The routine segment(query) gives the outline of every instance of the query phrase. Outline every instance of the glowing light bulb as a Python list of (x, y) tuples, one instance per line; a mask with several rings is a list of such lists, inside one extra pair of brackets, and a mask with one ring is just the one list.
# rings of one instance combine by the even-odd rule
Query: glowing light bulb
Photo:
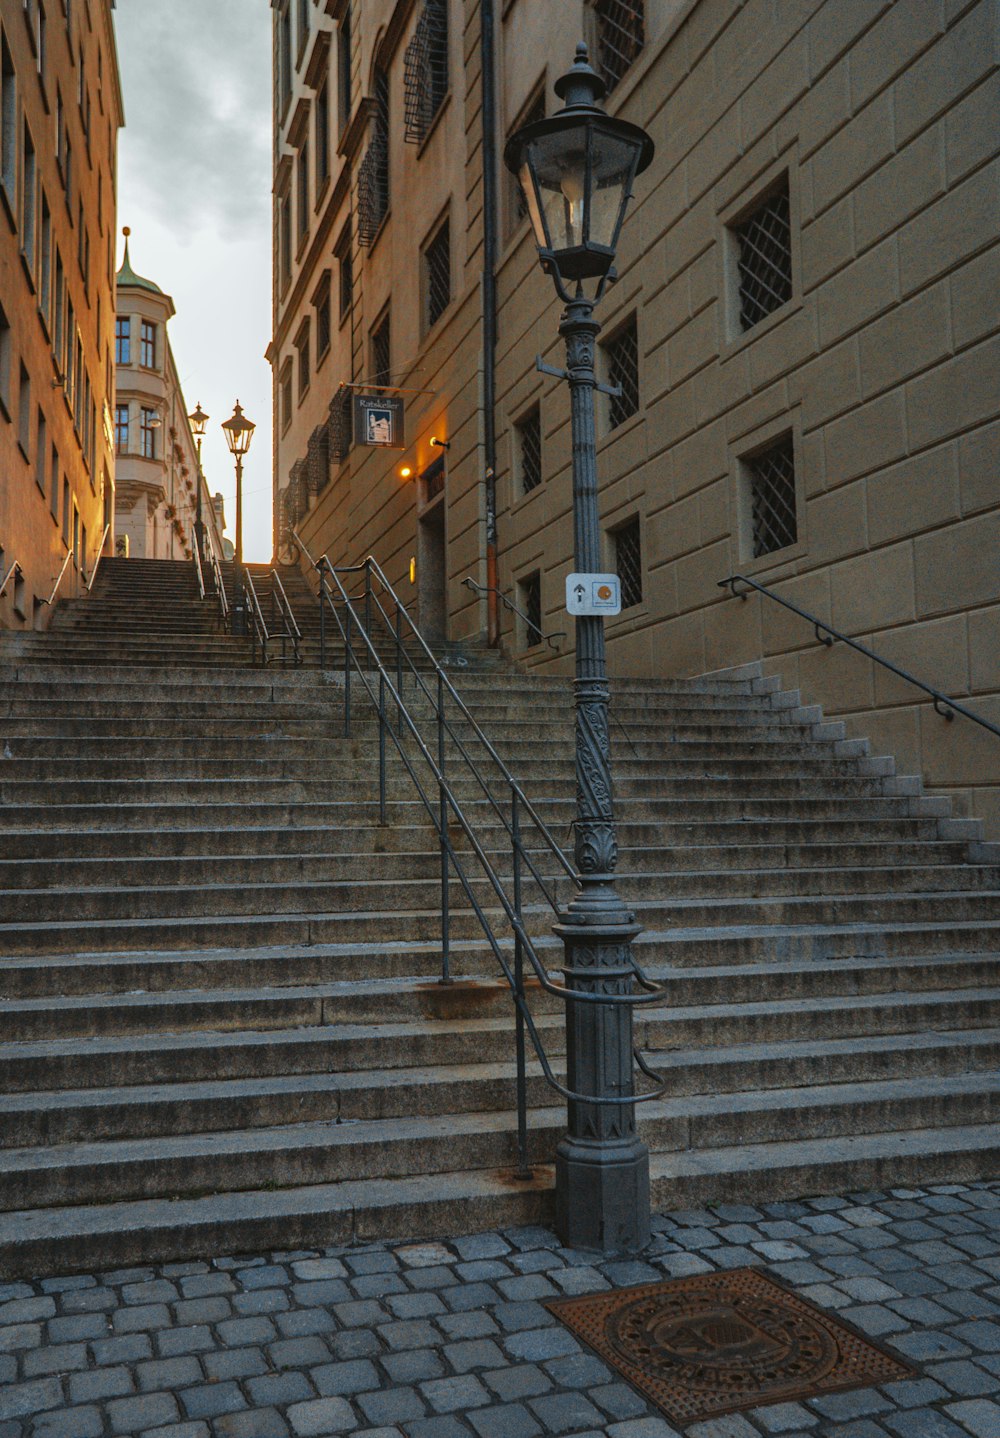
[(567, 238), (570, 244), (582, 244), (582, 237), (584, 202), (584, 181), (581, 171), (568, 173), (561, 181), (561, 189), (566, 206)]

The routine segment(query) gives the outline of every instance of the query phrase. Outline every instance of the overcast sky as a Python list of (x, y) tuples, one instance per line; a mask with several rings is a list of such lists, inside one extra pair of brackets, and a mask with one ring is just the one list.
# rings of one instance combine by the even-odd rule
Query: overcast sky
[(270, 339), (271, 291), (271, 10), (258, 0), (117, 0), (116, 25), (126, 120), (119, 147), (119, 227), (130, 225), (132, 267), (173, 296), (177, 312), (169, 334), (189, 411), (200, 401), (210, 420), (202, 457), (210, 490), (226, 495), (227, 535), (235, 535), (235, 471), (219, 425), (231, 415), (237, 397), (257, 427), (244, 470), (244, 550), (248, 560), (271, 558), (271, 380), (264, 353)]

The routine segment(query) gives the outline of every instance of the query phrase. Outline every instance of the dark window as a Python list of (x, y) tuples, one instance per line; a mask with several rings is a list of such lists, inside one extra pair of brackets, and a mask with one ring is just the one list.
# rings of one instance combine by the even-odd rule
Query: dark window
[(309, 218), (309, 167), (308, 142), (304, 141), (298, 153), (297, 166), (297, 232), (300, 242), (308, 230)]
[(387, 313), (371, 334), (371, 383), (376, 386), (388, 386), (391, 381), (391, 346), (390, 317)]
[(0, 177), (13, 207), (15, 195), (17, 144), (17, 112), (16, 81), (13, 63), (5, 38), (0, 37)]
[(51, 450), (51, 458), (50, 511), (53, 518), (58, 523), (60, 483), (59, 461), (58, 452), (54, 444)]
[(287, 284), (291, 276), (291, 200), (287, 194), (281, 197), (279, 204), (279, 259), (281, 279), (283, 284)]
[(621, 600), (623, 609), (642, 603), (643, 594), (640, 519), (636, 516), (613, 533), (615, 556), (615, 570), (621, 582)]
[(353, 299), (353, 263), (351, 230), (348, 223), (337, 244), (336, 257), (338, 262), (339, 318), (342, 323), (352, 309)]
[(404, 80), (405, 137), (407, 142), (419, 144), (424, 140), (448, 92), (448, 25), (447, 0), (425, 0), (413, 37), (405, 51)]
[[(508, 229), (511, 234), (528, 215), (528, 207), (519, 181), (516, 175), (508, 171)], [(545, 93), (543, 89), (530, 103), (514, 129), (519, 129), (523, 126), (544, 119), (546, 114)]]
[(37, 203), (36, 180), (36, 157), (33, 143), (26, 123), (23, 132), (21, 216), (21, 247), (33, 276), (36, 268), (36, 217)]
[(423, 252), (424, 308), (425, 329), (430, 330), (450, 304), (451, 289), (450, 222), (445, 220)]
[(129, 448), (129, 404), (117, 404), (115, 412), (115, 437), (116, 451), (122, 454), (127, 453)]
[(330, 405), (329, 440), (331, 458), (338, 462), (343, 462), (349, 454), (352, 442), (353, 393), (351, 389), (345, 387), (338, 390)]
[(140, 354), (142, 366), (152, 369), (156, 367), (157, 361), (156, 357), (157, 325), (144, 319), (141, 323), (141, 341)]
[(309, 12), (310, 0), (298, 0), (298, 44), (300, 52), (309, 34), (309, 26), (310, 16)]
[(115, 356), (117, 364), (131, 364), (131, 322), (129, 317), (117, 317), (115, 334), (116, 342), (116, 352)]
[(620, 387), (621, 395), (609, 397), (609, 429), (613, 430), (638, 411), (639, 405), (638, 346), (636, 321), (634, 315), (628, 322), (605, 347), (608, 383), (612, 388)]
[(64, 478), (62, 484), (62, 537), (65, 544), (69, 544), (71, 503), (69, 481)]
[(734, 228), (738, 249), (740, 316), (742, 329), (746, 331), (789, 300), (792, 292), (790, 204), (786, 179), (781, 189), (771, 194), (749, 217)]
[(19, 421), (18, 436), (21, 449), (26, 457), (30, 454), (31, 424), (31, 390), (29, 374), (22, 363), (19, 372)]
[(598, 67), (610, 93), (618, 83), (643, 49), (645, 41), (645, 8), (643, 0), (598, 0), (595, 7), (597, 35)]
[(9, 415), (10, 405), (11, 362), (12, 348), (11, 331), (10, 326), (2, 307), (0, 307), (0, 404)]
[(286, 3), (279, 16), (278, 27), (279, 67), (279, 106), (282, 111), (290, 98), (292, 69), (291, 50), (291, 27), (290, 4)]
[(528, 648), (541, 642), (543, 636), (541, 626), (541, 589), (540, 574), (536, 572), (519, 581), (518, 586), (523, 632), (523, 640), (522, 647)]
[(292, 369), (290, 359), (286, 364), (281, 376), (281, 417), (283, 430), (290, 424), (293, 414)]
[(444, 491), (446, 478), (444, 458), (440, 457), (427, 468), (420, 477), (423, 504), (428, 504)]
[(358, 183), (358, 216), (359, 244), (370, 245), (389, 209), (390, 182), (389, 159), (389, 79), (386, 71), (378, 69), (375, 74), (374, 97), (374, 116), (371, 142), (359, 168)]
[(331, 305), (329, 281), (328, 276), (316, 301), (315, 307), (316, 313), (316, 346), (317, 360), (324, 356), (331, 345)]
[(143, 407), (141, 411), (140, 436), (140, 451), (143, 458), (150, 459), (156, 459), (156, 433), (157, 425), (156, 414), (154, 410)]
[(517, 459), (522, 493), (527, 494), (539, 486), (542, 480), (540, 408), (536, 406), (516, 425)]
[(307, 321), (296, 343), (298, 358), (298, 393), (300, 400), (310, 385), (310, 329)]
[(790, 433), (768, 448), (744, 461), (749, 484), (752, 554), (755, 559), (794, 544), (797, 539), (796, 491), (793, 441)]
[(338, 31), (337, 48), (338, 113), (341, 131), (345, 128), (350, 121), (351, 107), (351, 37), (352, 7), (348, 4)]
[(315, 164), (317, 193), (329, 176), (329, 154), (330, 144), (329, 121), (329, 83), (325, 80), (316, 97), (316, 132), (315, 141), (316, 149)]
[(35, 463), (36, 467), (36, 483), (43, 496), (46, 490), (46, 464), (48, 456), (47, 425), (44, 413), (39, 407), (37, 416), (36, 449)]

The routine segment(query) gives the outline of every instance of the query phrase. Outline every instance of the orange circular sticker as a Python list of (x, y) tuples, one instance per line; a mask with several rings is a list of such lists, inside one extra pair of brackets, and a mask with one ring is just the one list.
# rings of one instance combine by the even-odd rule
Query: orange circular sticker
[(599, 600), (609, 600), (612, 596), (612, 589), (607, 585), (602, 585), (598, 587), (597, 593)]

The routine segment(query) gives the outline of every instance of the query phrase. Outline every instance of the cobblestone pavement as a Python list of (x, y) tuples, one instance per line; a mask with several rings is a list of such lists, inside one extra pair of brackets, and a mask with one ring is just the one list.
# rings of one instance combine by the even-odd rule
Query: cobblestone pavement
[(434, 1242), (238, 1257), (0, 1285), (0, 1438), (334, 1438), (531, 1438), (538, 1434), (670, 1438), (674, 1430), (541, 1306), (540, 1300), (743, 1265), (764, 1266), (814, 1302), (837, 1312), (911, 1361), (920, 1373), (911, 1380), (694, 1424), (688, 1438), (1000, 1438), (1000, 1185), (951, 1185), (674, 1213), (656, 1218), (654, 1241), (642, 1261), (603, 1261), (561, 1249), (548, 1230), (524, 1228)]

